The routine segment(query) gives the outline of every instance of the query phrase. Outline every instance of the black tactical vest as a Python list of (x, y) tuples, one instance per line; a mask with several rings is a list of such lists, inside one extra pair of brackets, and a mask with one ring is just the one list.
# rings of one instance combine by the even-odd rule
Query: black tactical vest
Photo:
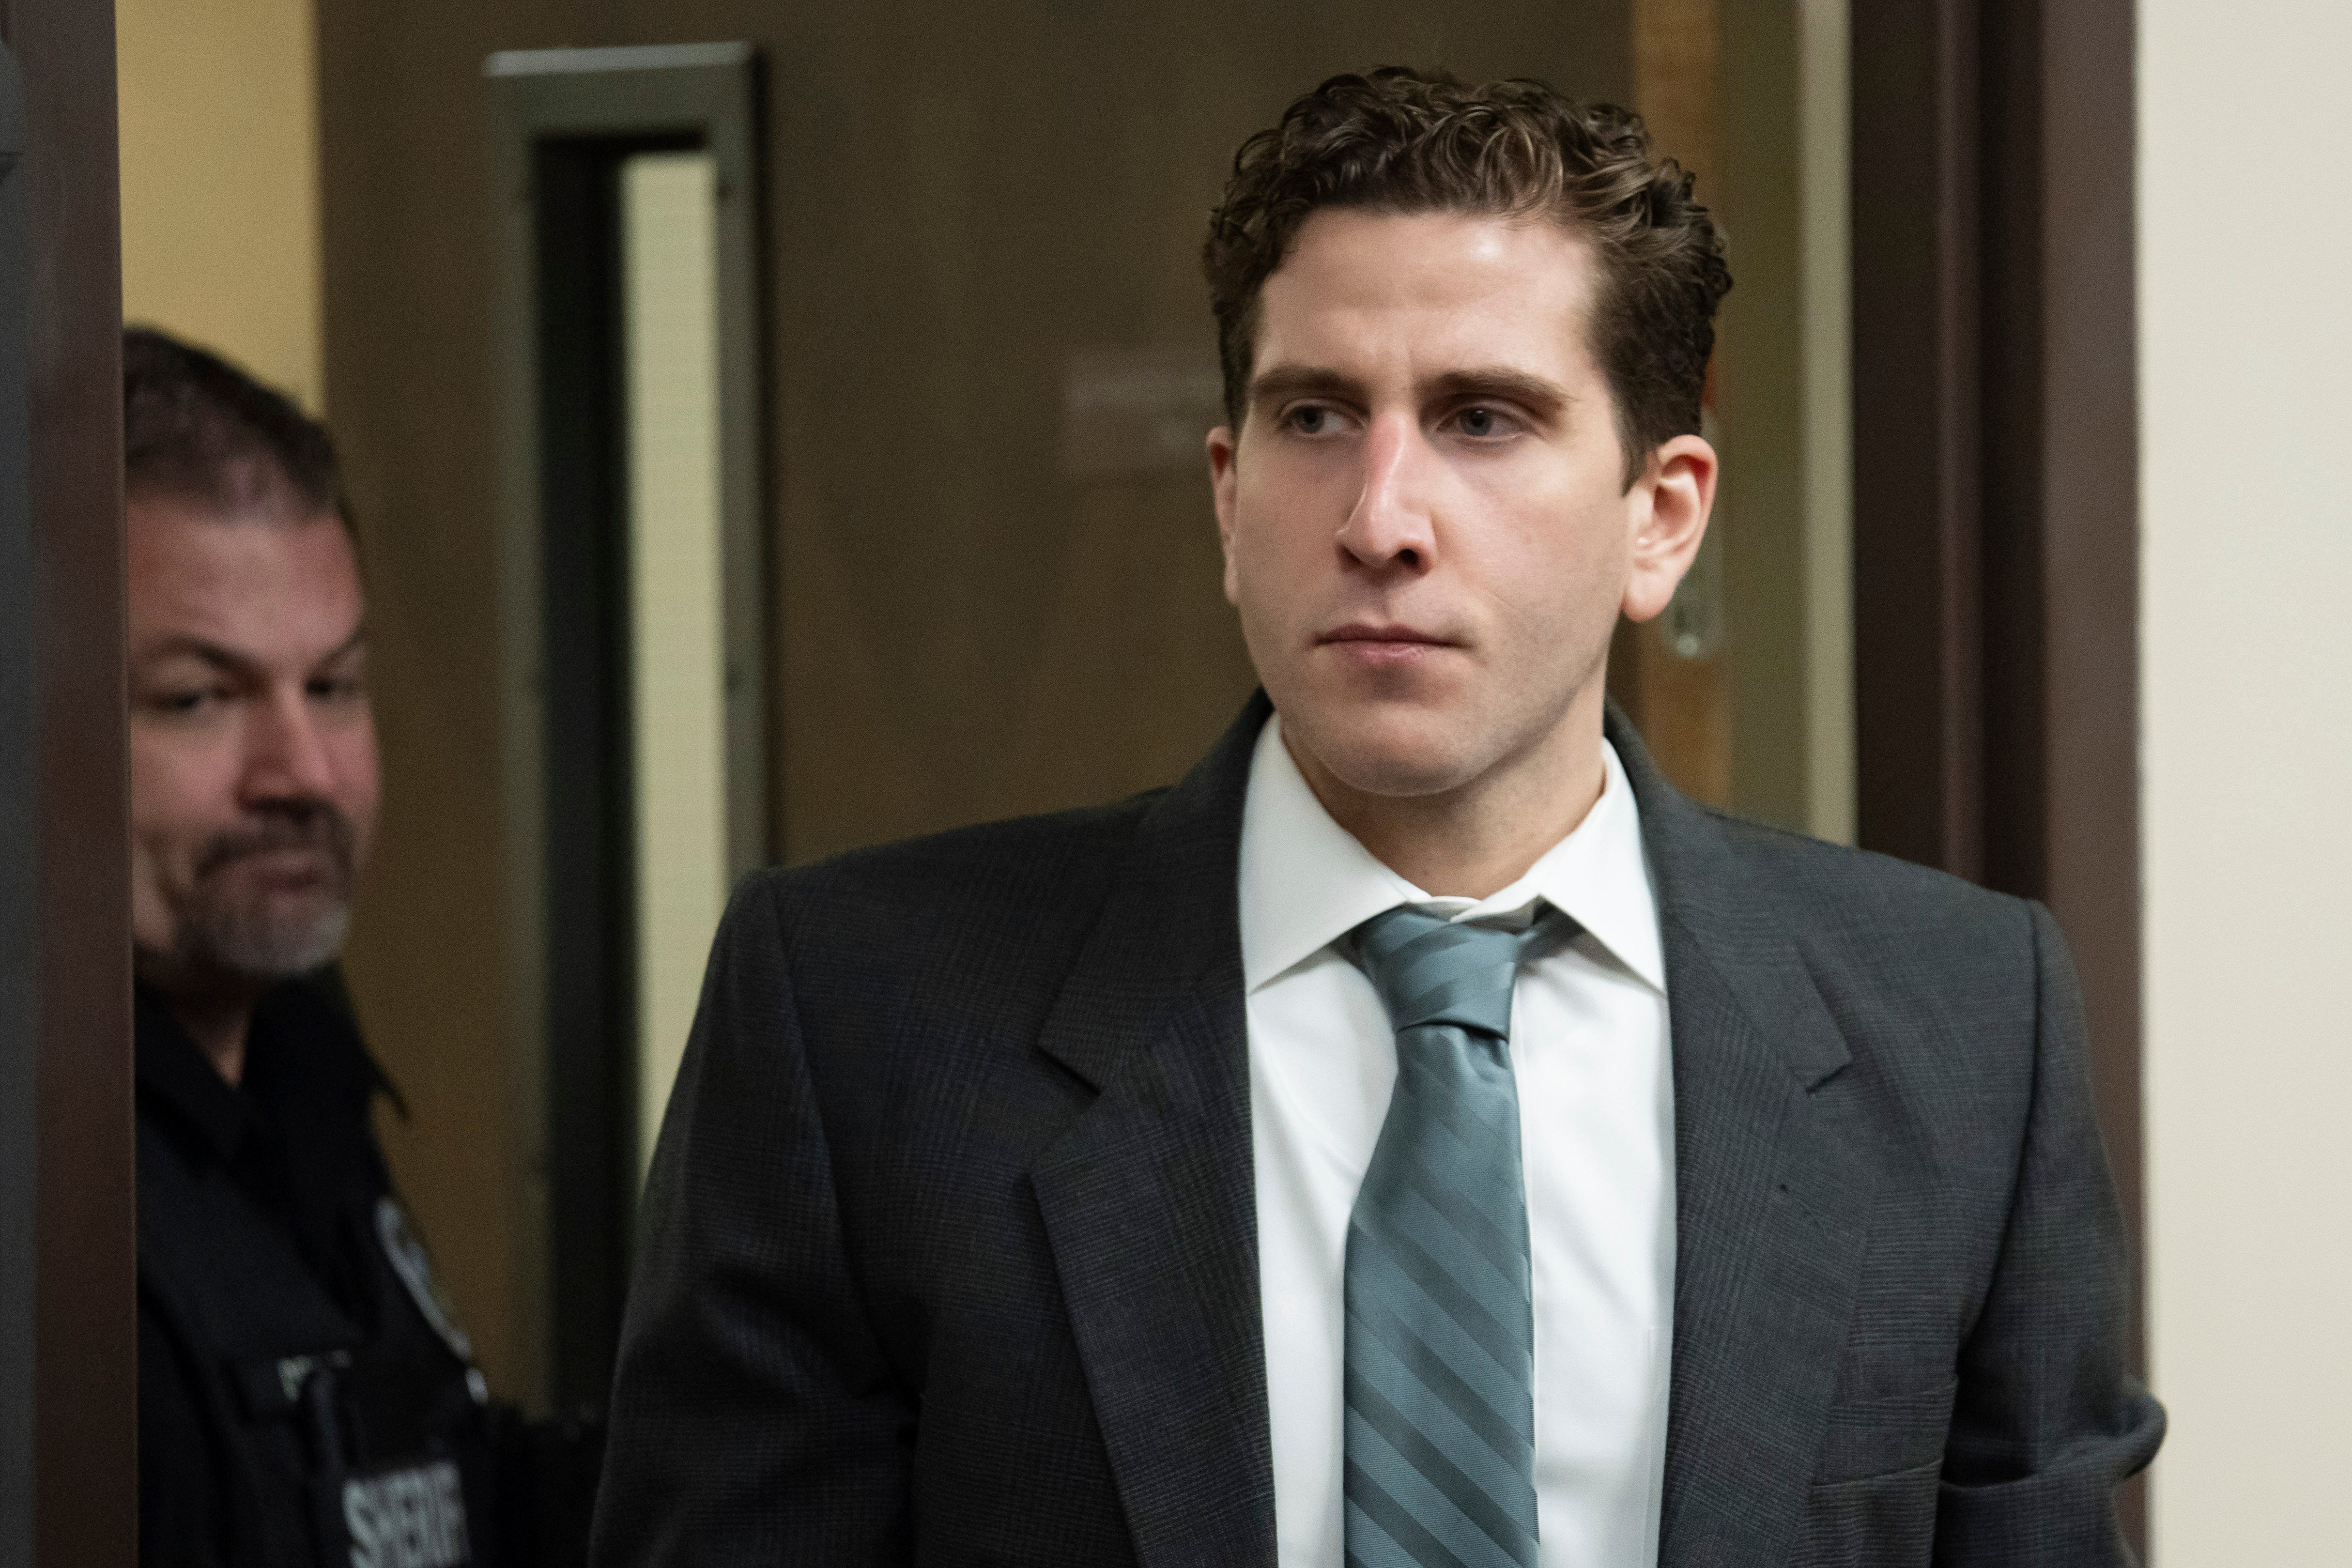
[(165, 1012), (144, 995), (140, 1006), (139, 1279), (147, 1343), (167, 1342), (176, 1384), (158, 1385), (166, 1370), (142, 1368), (142, 1399), (162, 1385), (193, 1410), (207, 1455), (142, 1453), (142, 1463), (183, 1465), (183, 1478), (209, 1476), (218, 1504), (191, 1510), (218, 1540), (173, 1542), (142, 1527), (142, 1553), (150, 1563), (228, 1563), (257, 1568), (457, 1568), (497, 1560), (486, 1387), (386, 1176), (365, 1117), (377, 1081), (349, 1023), (325, 996), (281, 986), (257, 1014), (248, 1059), (272, 1093), (249, 1102), (211, 1095), (226, 1083), (186, 1077), (187, 1058), (212, 1071)]

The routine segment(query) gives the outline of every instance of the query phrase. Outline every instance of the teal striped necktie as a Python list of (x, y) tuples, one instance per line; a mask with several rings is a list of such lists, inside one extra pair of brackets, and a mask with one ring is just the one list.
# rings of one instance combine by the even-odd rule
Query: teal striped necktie
[(1345, 1268), (1345, 1542), (1349, 1568), (1536, 1568), (1538, 1524), (1533, 1475), (1533, 1339), (1529, 1252), (1515, 1079), (1507, 1048), (1514, 980), (1523, 957), (1567, 918), (1546, 906), (1525, 933), (1454, 922), (1423, 910), (1401, 906), (1356, 928), (1353, 953), (1382, 999), (1398, 1040), (1395, 1089), (1349, 1226)]

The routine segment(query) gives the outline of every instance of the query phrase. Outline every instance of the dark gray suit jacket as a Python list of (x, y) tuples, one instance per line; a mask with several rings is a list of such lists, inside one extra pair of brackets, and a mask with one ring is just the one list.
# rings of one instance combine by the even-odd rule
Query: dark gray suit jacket
[[(652, 1173), (647, 1228), (624, 1332), (593, 1552), (598, 1563), (1273, 1564), (1276, 1530), (1259, 1300), (1236, 877), (1242, 803), (1263, 697), (1181, 785), (1105, 809), (977, 827), (748, 880), (727, 915)], [(2126, 1305), (2119, 1222), (2089, 1104), (2076, 984), (2047, 911), (1920, 868), (1703, 811), (1673, 790), (1612, 713), (1657, 882), (1671, 1004), (1678, 1239), (1661, 1561), (1669, 1568), (1785, 1564), (2105, 1564), (2121, 1561), (2109, 1494), (2156, 1449), (2163, 1415), (2122, 1364)]]

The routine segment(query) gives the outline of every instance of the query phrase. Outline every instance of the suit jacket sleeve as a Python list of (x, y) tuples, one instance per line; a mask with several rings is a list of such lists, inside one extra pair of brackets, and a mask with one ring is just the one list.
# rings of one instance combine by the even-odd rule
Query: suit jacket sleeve
[(2053, 919), (2039, 903), (2032, 906), (2038, 997), (2033, 1091), (2011, 1213), (1997, 1269), (1979, 1320), (1961, 1350), (1959, 1386), (1947, 1447), (1937, 1521), (1937, 1564), (2116, 1564), (2132, 1561), (2118, 1534), (2112, 1500), (2115, 1487), (2147, 1465), (2162, 1436), (2164, 1414), (2126, 1367), (2126, 1335), (2130, 1308), (2122, 1225), (2092, 1110), (2079, 987)]
[(914, 1411), (869, 1330), (847, 1256), (830, 1156), (796, 1013), (773, 880), (762, 876), (739, 888), (717, 939), (694, 1026), (657, 1144), (614, 1386), (609, 1445), (593, 1530), (592, 1561), (602, 1565), (864, 1563), (903, 1561), (908, 1552), (908, 1477)]

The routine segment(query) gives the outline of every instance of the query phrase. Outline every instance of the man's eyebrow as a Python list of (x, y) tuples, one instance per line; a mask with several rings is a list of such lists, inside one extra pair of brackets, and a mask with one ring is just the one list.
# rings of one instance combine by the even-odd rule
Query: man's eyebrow
[[(1516, 402), (1541, 414), (1555, 414), (1575, 401), (1563, 386), (1545, 377), (1507, 366), (1486, 366), (1449, 371), (1428, 380), (1421, 388), (1423, 397), (1465, 398), (1488, 397)], [(1336, 370), (1308, 365), (1276, 365), (1252, 378), (1249, 398), (1254, 405), (1273, 403), (1297, 396), (1361, 396), (1362, 382)]]
[(1486, 397), (1510, 401), (1539, 413), (1552, 413), (1567, 407), (1575, 401), (1565, 388), (1545, 377), (1508, 367), (1496, 366), (1451, 371), (1434, 378), (1427, 384), (1431, 395), (1461, 398)]
[(317, 662), (320, 664), (331, 663), (362, 649), (367, 639), (368, 628), (365, 621), (357, 624), (344, 640), (321, 657)]
[(1269, 368), (1254, 376), (1248, 391), (1252, 405), (1277, 402), (1293, 396), (1316, 395), (1359, 395), (1362, 383), (1338, 371), (1322, 367), (1284, 364)]
[[(259, 669), (259, 661), (234, 648), (199, 637), (186, 635), (174, 635), (138, 649), (131, 660), (135, 665), (173, 658), (194, 658), (225, 672), (244, 675)], [(367, 628), (363, 622), (336, 647), (320, 657), (314, 663), (326, 664), (344, 658), (362, 647), (366, 640)]]
[(225, 671), (242, 674), (257, 668), (257, 661), (227, 647), (190, 636), (175, 635), (138, 649), (133, 657), (133, 663), (140, 664), (173, 658), (193, 658)]

